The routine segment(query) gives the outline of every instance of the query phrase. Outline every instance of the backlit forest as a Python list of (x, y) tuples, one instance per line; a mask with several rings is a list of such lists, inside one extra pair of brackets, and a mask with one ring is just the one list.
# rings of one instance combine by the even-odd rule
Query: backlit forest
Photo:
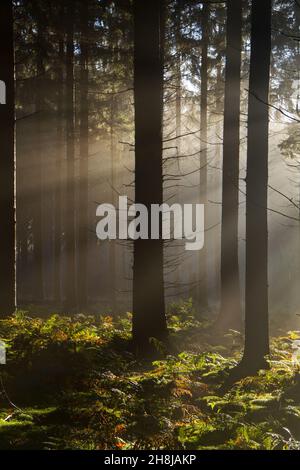
[[(0, 449), (78, 449), (89, 450), (194, 449), (300, 449), (300, 62), (300, 0), (0, 0)], [(203, 249), (186, 250), (186, 240), (162, 237), (163, 215), (159, 224), (160, 237), (130, 240), (120, 236), (101, 241), (97, 235), (97, 207), (103, 203), (116, 208), (117, 217), (123, 217), (118, 198), (126, 196), (129, 204), (181, 206), (204, 204)], [(155, 224), (149, 215), (149, 230)]]

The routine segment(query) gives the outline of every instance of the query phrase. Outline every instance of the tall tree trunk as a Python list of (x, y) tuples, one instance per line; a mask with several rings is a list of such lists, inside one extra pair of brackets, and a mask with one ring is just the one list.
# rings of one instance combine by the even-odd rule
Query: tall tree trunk
[(245, 368), (251, 371), (255, 371), (266, 366), (265, 356), (269, 353), (268, 306), (268, 235), (267, 212), (268, 180), (268, 130), (269, 126), (268, 105), (271, 44), (271, 0), (253, 0), (252, 5), (251, 48), (248, 119), (248, 139), (247, 172), (246, 184), (247, 188), (246, 213), (246, 290), (245, 323), (245, 347), (242, 363)]
[(239, 159), (240, 137), (240, 77), (241, 73), (242, 23), (242, 0), (227, 0), (227, 35), (225, 81), (224, 137), (223, 144), (223, 169), (222, 202), (221, 249), (221, 309), (217, 324), (220, 330), (229, 329), (242, 329), (239, 274), (238, 251), (238, 224), (239, 202)]
[[(181, 41), (181, 14), (182, 2), (181, 0), (177, 0), (175, 7), (175, 29), (176, 51), (176, 64), (175, 68), (176, 72), (176, 94), (175, 101), (176, 111), (175, 109), (176, 117), (176, 134), (177, 140), (176, 142), (178, 154), (181, 155), (181, 141), (180, 137), (182, 133), (182, 80), (181, 67), (182, 63), (181, 50), (180, 39)], [(180, 163), (179, 159), (177, 163), (178, 167), (178, 170), (180, 170)]]
[[(299, 115), (300, 108), (300, 41), (298, 41), (297, 46), (296, 64), (297, 68), (297, 97), (296, 110)], [(295, 22), (296, 30), (297, 34), (300, 34), (300, 3), (295, 1), (294, 5), (295, 9)], [(297, 265), (298, 280), (300, 276), (300, 228), (299, 226), (298, 237), (298, 255), (297, 259), (298, 267)], [(300, 301), (300, 289), (298, 291), (297, 302), (299, 305)], [(299, 184), (298, 191), (298, 195), (299, 193), (298, 200), (300, 204), (300, 186)], [(299, 206), (299, 221), (300, 219), (300, 205)]]
[[(182, 0), (177, 0), (175, 7), (175, 25), (176, 53), (176, 64), (175, 68), (176, 74), (176, 88), (175, 105), (176, 127), (176, 137), (177, 155), (181, 157), (181, 152), (182, 144), (181, 146), (182, 124), (182, 75), (181, 70), (182, 62), (180, 41), (181, 39), (181, 18)], [(175, 276), (175, 285), (178, 290), (180, 289), (180, 263), (178, 263), (176, 267)], [(180, 183), (180, 179), (176, 181), (177, 203), (181, 204), (181, 196), (182, 198)], [(175, 252), (179, 260), (182, 253), (181, 243), (177, 242), (177, 246)], [(181, 171), (180, 159), (177, 157), (175, 170), (180, 177)]]
[[(135, 106), (135, 196), (136, 202), (146, 205), (150, 214), (151, 204), (161, 204), (163, 199), (162, 138), (163, 98), (164, 1), (154, 0), (150, 2), (143, 2), (134, 0), (134, 20), (135, 24), (134, 41), (135, 46), (134, 55), (134, 84)], [(167, 330), (165, 311), (163, 268), (163, 241), (160, 236), (160, 240), (143, 240), (139, 239), (134, 242), (133, 289), (133, 338), (138, 350), (146, 350), (149, 346), (149, 339), (153, 337), (162, 340), (166, 338)], [(151, 230), (151, 221), (149, 216), (149, 230)]]
[(32, 300), (36, 303), (42, 303), (44, 299), (44, 283), (43, 260), (43, 235), (42, 231), (43, 213), (43, 178), (42, 165), (43, 145), (42, 140), (44, 117), (43, 83), (44, 79), (44, 59), (42, 23), (41, 14), (38, 8), (37, 13), (37, 33), (36, 56), (36, 66), (37, 76), (35, 85), (36, 101), (36, 111), (37, 115), (36, 122), (36, 146), (34, 158), (34, 183), (35, 187), (34, 198), (32, 202), (33, 208), (33, 218), (32, 222), (33, 240), (34, 249), (33, 254), (34, 263), (33, 267), (34, 271), (34, 282), (32, 286)]
[[(112, 204), (115, 205), (116, 201), (115, 193), (116, 175), (116, 151), (115, 144), (114, 125), (115, 103), (115, 98), (113, 94), (111, 98), (110, 109), (110, 177), (112, 189)], [(110, 240), (109, 245), (109, 257), (110, 279), (110, 287), (109, 291), (110, 299), (110, 305), (112, 309), (113, 314), (116, 314), (116, 249), (116, 245), (115, 240)]]
[(67, 170), (66, 193), (65, 235), (66, 264), (65, 275), (65, 290), (66, 296), (65, 309), (72, 310), (77, 306), (76, 291), (76, 277), (75, 272), (76, 268), (75, 257), (75, 160), (74, 121), (74, 11), (74, 2), (67, 0), (66, 34), (67, 38), (66, 63), (66, 122), (67, 144)]
[[(63, 109), (64, 89), (64, 66), (65, 58), (64, 45), (63, 28), (59, 32), (61, 36), (59, 39), (59, 61), (57, 73), (57, 84), (58, 88), (57, 97), (57, 154), (55, 160), (55, 166), (56, 172), (54, 202), (55, 200), (54, 219), (54, 298), (56, 302), (61, 303), (61, 291), (62, 247), (62, 176), (63, 140), (63, 127), (64, 113)], [(62, 16), (64, 16), (64, 9), (62, 8)]]
[[(205, 205), (205, 211), (207, 211), (207, 133), (207, 120), (208, 88), (208, 32), (209, 10), (209, 6), (204, 2), (201, 13), (201, 30), (202, 34), (201, 47), (201, 74), (200, 78), (201, 82), (200, 99), (200, 176), (200, 203)], [(199, 272), (198, 305), (201, 309), (205, 309), (208, 305), (207, 290), (207, 260), (205, 247), (199, 252), (199, 264), (198, 268)], [(206, 227), (207, 217), (205, 213), (205, 222), (204, 227)]]
[[(12, 314), (15, 309), (15, 225), (14, 202), (14, 184), (15, 180), (14, 169), (14, 62), (13, 9), (11, 1), (7, 0), (0, 2), (0, 77), (2, 90), (5, 95), (4, 104), (0, 104), (0, 138), (1, 148), (0, 171), (0, 214), (1, 224), (0, 249), (0, 316)], [(5, 94), (4, 87), (6, 88)]]
[[(221, 297), (220, 293), (221, 287), (220, 277), (221, 278), (220, 270), (221, 244), (220, 245), (221, 237), (219, 222), (221, 213), (220, 204), (212, 204), (209, 213), (208, 227), (213, 227), (209, 232), (207, 243), (210, 256), (211, 274), (212, 280), (209, 291), (209, 295), (216, 306), (219, 302)], [(216, 101), (215, 107), (216, 119), (218, 120), (215, 124), (215, 134), (219, 136), (222, 135), (223, 129), (223, 125), (221, 121), (221, 116), (223, 116), (224, 106), (224, 82), (222, 74), (223, 66), (223, 50), (217, 55), (217, 62), (215, 66), (216, 70), (216, 83), (214, 96)], [(221, 184), (221, 177), (220, 172), (213, 170), (211, 177), (211, 198), (215, 201), (220, 198), (219, 191)], [(222, 166), (222, 156), (221, 145), (216, 145), (214, 153), (214, 165), (218, 168)]]
[(88, 165), (89, 143), (89, 117), (88, 94), (88, 81), (89, 77), (88, 64), (88, 43), (89, 11), (87, 2), (82, 2), (80, 9), (81, 27), (81, 32), (80, 47), (81, 51), (80, 60), (80, 168), (79, 166), (80, 178), (78, 232), (78, 300), (80, 309), (86, 309), (87, 305), (87, 278), (88, 274), (87, 270), (88, 248)]

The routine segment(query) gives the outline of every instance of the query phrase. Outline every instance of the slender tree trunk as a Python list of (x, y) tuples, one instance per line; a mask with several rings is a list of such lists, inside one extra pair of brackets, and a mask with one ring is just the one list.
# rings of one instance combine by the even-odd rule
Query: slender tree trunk
[[(175, 28), (176, 50), (176, 80), (176, 95), (175, 99), (176, 113), (176, 135), (177, 139), (176, 143), (179, 156), (181, 153), (181, 141), (180, 137), (182, 133), (182, 79), (181, 68), (182, 62), (180, 41), (181, 37), (181, 11), (182, 5), (181, 0), (177, 0), (175, 7), (175, 16), (176, 14), (175, 23)], [(178, 170), (180, 170), (180, 163), (179, 159), (177, 163), (178, 167)]]
[[(110, 111), (110, 177), (112, 188), (112, 204), (115, 205), (116, 199), (115, 195), (116, 173), (116, 153), (115, 142), (114, 127), (115, 99), (113, 94), (111, 98)], [(110, 287), (109, 291), (110, 297), (110, 304), (114, 315), (116, 312), (116, 251), (116, 247), (115, 240), (110, 240), (109, 245), (109, 257), (110, 279)]]
[(66, 69), (66, 122), (67, 144), (67, 170), (66, 193), (65, 235), (66, 265), (65, 278), (66, 304), (65, 306), (67, 310), (72, 310), (77, 306), (75, 275), (76, 266), (75, 259), (75, 160), (74, 121), (74, 15), (73, 11), (74, 7), (74, 3), (69, 0), (67, 2), (67, 13), (66, 24), (67, 32)]
[[(209, 6), (204, 2), (201, 13), (201, 24), (202, 38), (201, 45), (202, 49), (201, 58), (201, 67), (200, 114), (200, 195), (200, 203), (205, 205), (205, 212), (207, 211), (207, 134), (207, 115), (208, 111), (207, 107), (208, 101), (208, 32), (209, 10)], [(205, 247), (199, 252), (199, 276), (198, 301), (198, 305), (201, 309), (205, 309), (208, 305), (207, 290), (207, 260)], [(204, 227), (206, 227), (207, 217), (205, 213), (205, 221)]]
[(44, 283), (43, 260), (43, 235), (42, 231), (43, 215), (43, 180), (42, 163), (43, 155), (42, 132), (44, 116), (43, 101), (43, 82), (44, 78), (43, 41), (42, 22), (39, 10), (37, 12), (37, 33), (36, 56), (36, 66), (37, 76), (35, 85), (36, 89), (36, 110), (37, 114), (36, 123), (36, 146), (34, 158), (34, 183), (35, 187), (34, 198), (32, 202), (33, 208), (33, 218), (32, 225), (34, 252), (33, 250), (34, 268), (34, 280), (32, 292), (32, 300), (39, 304), (43, 302), (44, 298)]
[(223, 169), (222, 202), (221, 249), (221, 309), (217, 324), (220, 330), (233, 329), (241, 330), (242, 326), (240, 294), (238, 253), (238, 224), (239, 202), (239, 159), (240, 137), (240, 77), (241, 73), (242, 21), (242, 0), (227, 0), (227, 35), (225, 81), (224, 137), (223, 144)]
[[(220, 205), (216, 204), (212, 204), (209, 213), (208, 227), (214, 227), (210, 230), (208, 240), (208, 247), (210, 254), (210, 264), (212, 267), (212, 283), (210, 287), (210, 296), (213, 300), (215, 305), (217, 305), (221, 298), (220, 291), (221, 284), (220, 279), (220, 259), (221, 255), (220, 251), (221, 247), (221, 238), (219, 222), (220, 216)], [(216, 74), (216, 89), (214, 94), (216, 102), (215, 111), (218, 122), (215, 123), (215, 132), (218, 136), (222, 135), (223, 127), (220, 117), (223, 116), (224, 104), (224, 83), (222, 75), (223, 65), (223, 54), (222, 52), (217, 55)], [(211, 176), (212, 198), (215, 202), (220, 198), (219, 191), (221, 183), (220, 172), (214, 169)], [(215, 146), (214, 160), (214, 164), (218, 169), (222, 164), (222, 156), (221, 145)]]
[[(63, 138), (63, 127), (64, 113), (63, 109), (64, 89), (64, 65), (65, 59), (63, 31), (62, 30), (60, 32), (61, 36), (59, 40), (59, 61), (57, 73), (57, 84), (58, 88), (57, 97), (57, 154), (55, 160), (56, 175), (55, 180), (55, 190), (54, 199), (55, 203), (54, 216), (54, 298), (56, 302), (61, 303), (61, 283), (62, 255), (62, 181), (62, 176)], [(62, 15), (64, 12), (62, 8)]]
[[(181, 156), (181, 152), (182, 119), (182, 76), (181, 69), (182, 63), (180, 42), (181, 36), (181, 11), (182, 5), (181, 0), (177, 0), (175, 8), (175, 26), (176, 48), (177, 55), (176, 60), (176, 90), (175, 105), (176, 127), (176, 137), (177, 155)], [(178, 263), (176, 267), (175, 276), (175, 285), (179, 290), (180, 286), (180, 264)], [(181, 196), (180, 179), (176, 183), (177, 203), (181, 203)], [(179, 260), (181, 255), (182, 249), (181, 244), (177, 242), (178, 246), (176, 248), (175, 252)], [(175, 169), (180, 177), (181, 171), (180, 159), (178, 158), (176, 161), (176, 167)]]
[[(180, 56), (177, 60), (179, 61), (177, 68), (176, 87), (176, 130), (177, 144), (178, 154), (181, 155), (181, 141), (180, 137), (182, 133), (182, 118), (181, 114), (182, 106), (182, 102), (181, 95), (182, 91), (181, 80), (181, 61)], [(177, 165), (177, 166), (180, 171), (180, 160), (178, 160)]]
[(266, 366), (265, 356), (269, 353), (268, 304), (268, 235), (267, 212), (268, 180), (268, 132), (269, 120), (268, 113), (269, 83), (271, 44), (271, 0), (253, 0), (252, 5), (251, 49), (250, 70), (248, 121), (248, 137), (247, 176), (246, 183), (247, 189), (246, 212), (246, 294), (245, 327), (245, 348), (242, 363), (245, 368), (251, 371), (255, 371)]
[[(135, 196), (136, 202), (146, 205), (150, 214), (151, 204), (161, 204), (163, 200), (162, 139), (163, 97), (163, 55), (164, 33), (164, 1), (154, 0), (150, 2), (143, 2), (134, 0), (134, 20), (135, 24), (134, 41), (135, 45), (134, 58), (135, 129)], [(157, 240), (143, 240), (139, 239), (134, 242), (133, 291), (133, 338), (138, 350), (147, 350), (150, 338), (154, 337), (162, 340), (166, 338), (167, 330), (165, 311), (163, 268), (163, 242), (161, 238)], [(151, 221), (149, 216), (149, 230), (151, 230)]]
[(86, 310), (87, 304), (87, 278), (88, 274), (87, 270), (88, 248), (88, 165), (89, 143), (89, 117), (88, 94), (88, 81), (89, 77), (88, 64), (88, 27), (89, 11), (87, 2), (82, 2), (80, 14), (81, 20), (81, 34), (80, 47), (81, 51), (80, 60), (80, 169), (80, 176), (79, 209), (78, 226), (78, 295), (79, 307)]
[[(4, 104), (0, 104), (0, 136), (1, 148), (0, 171), (0, 213), (1, 225), (0, 250), (0, 316), (12, 314), (15, 309), (15, 226), (14, 199), (14, 186), (15, 182), (14, 167), (14, 53), (13, 20), (13, 9), (11, 1), (8, 0), (0, 2), (0, 77), (2, 90), (5, 97)], [(4, 94), (4, 86), (6, 90)]]
[[(297, 46), (296, 67), (297, 65), (297, 97), (296, 110), (299, 115), (300, 108), (300, 41), (298, 41)], [(300, 3), (295, 1), (294, 8), (295, 6), (295, 22), (296, 30), (297, 34), (300, 34)], [(298, 263), (298, 267), (297, 271), (298, 273), (298, 280), (300, 276), (300, 228), (299, 226), (298, 239), (298, 257), (297, 261)], [(300, 289), (298, 291), (297, 302), (299, 305), (300, 301)], [(299, 195), (298, 200), (300, 204), (300, 185), (299, 184), (298, 193)], [(300, 205), (299, 206), (299, 221), (300, 219)]]

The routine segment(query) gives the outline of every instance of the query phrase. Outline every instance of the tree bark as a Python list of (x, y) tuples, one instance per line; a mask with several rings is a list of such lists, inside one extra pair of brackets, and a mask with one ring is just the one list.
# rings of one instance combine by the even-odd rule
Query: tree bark
[(14, 123), (15, 119), (14, 112), (14, 102), (15, 98), (14, 87), (14, 46), (13, 23), (13, 8), (11, 0), (0, 1), (0, 79), (6, 87), (6, 93), (5, 104), (0, 104), (0, 136), (1, 148), (0, 171), (0, 215), (1, 223), (0, 252), (0, 316), (12, 314), (15, 310), (16, 299), (15, 298), (15, 231), (14, 190), (15, 181), (14, 160)]
[(245, 346), (242, 364), (247, 370), (254, 371), (267, 366), (265, 356), (269, 354), (268, 299), (268, 234), (267, 211), (268, 187), (268, 132), (269, 122), (268, 109), (271, 42), (271, 0), (253, 0), (252, 5), (251, 48), (248, 117), (248, 144), (246, 185), (247, 189), (246, 212), (246, 275)]
[(66, 193), (65, 234), (66, 265), (65, 274), (65, 293), (66, 291), (65, 308), (73, 311), (77, 304), (76, 293), (76, 278), (75, 274), (76, 270), (75, 255), (75, 164), (74, 115), (74, 11), (74, 2), (67, 0), (66, 34), (67, 38), (66, 63), (66, 110), (67, 156), (67, 170)]
[[(64, 112), (63, 108), (64, 92), (64, 65), (65, 61), (64, 40), (63, 29), (59, 31), (60, 36), (59, 41), (59, 51), (57, 75), (57, 85), (58, 89), (57, 94), (57, 150), (55, 167), (56, 171), (54, 200), (55, 204), (54, 211), (54, 298), (56, 302), (61, 303), (61, 293), (62, 247), (62, 176), (63, 140), (63, 132)], [(63, 7), (61, 12), (64, 17), (64, 11)]]
[(80, 174), (79, 199), (78, 232), (78, 300), (80, 309), (86, 309), (87, 305), (87, 280), (88, 272), (87, 268), (88, 248), (88, 165), (89, 143), (89, 116), (88, 93), (88, 81), (89, 77), (88, 62), (88, 41), (89, 11), (87, 2), (82, 2), (80, 8), (81, 28), (80, 51), (81, 49), (80, 62), (80, 165), (79, 170)]
[[(176, 137), (177, 155), (181, 157), (181, 152), (182, 144), (181, 146), (182, 124), (182, 77), (181, 68), (182, 64), (181, 49), (181, 22), (182, 2), (181, 0), (177, 0), (175, 7), (175, 23), (174, 25), (175, 29), (176, 51), (176, 64), (175, 68), (176, 78), (176, 90), (175, 105), (176, 127)], [(176, 266), (175, 277), (175, 285), (179, 291), (180, 288), (181, 276), (180, 266), (179, 262)], [(176, 187), (177, 203), (181, 204), (182, 194), (180, 183), (180, 178), (176, 182)], [(180, 177), (181, 169), (180, 159), (177, 157), (175, 170)], [(177, 242), (177, 247), (175, 251), (179, 260), (181, 256), (182, 250), (181, 244)]]
[(240, 292), (238, 252), (238, 225), (239, 203), (239, 162), (240, 140), (240, 87), (241, 65), (242, 31), (242, 0), (227, 0), (227, 36), (225, 78), (225, 97), (224, 120), (223, 155), (222, 209), (221, 242), (221, 309), (217, 324), (220, 330), (232, 329), (241, 330), (242, 326)]
[[(200, 78), (201, 82), (200, 97), (200, 203), (205, 205), (205, 222), (204, 227), (206, 227), (206, 223), (207, 217), (206, 213), (207, 209), (207, 115), (208, 111), (207, 107), (208, 101), (208, 35), (209, 7), (208, 5), (204, 3), (201, 12), (201, 27), (202, 35), (201, 46), (202, 50), (201, 55), (201, 67)], [(198, 306), (201, 310), (207, 308), (208, 303), (207, 286), (207, 259), (205, 247), (199, 252), (199, 281), (198, 293), (197, 295)]]
[[(151, 204), (161, 204), (163, 199), (162, 138), (163, 98), (164, 1), (154, 0), (150, 2), (143, 2), (134, 0), (134, 21), (135, 25), (134, 40), (134, 86), (135, 108), (135, 198), (137, 203), (144, 204), (150, 213)], [(145, 350), (149, 348), (149, 340), (153, 337), (163, 341), (166, 337), (167, 329), (165, 311), (163, 268), (163, 241), (160, 236), (160, 240), (143, 240), (139, 239), (134, 242), (133, 289), (133, 340), (138, 350)], [(149, 232), (151, 229), (151, 223), (149, 219)]]
[[(110, 177), (112, 189), (111, 199), (114, 206), (116, 202), (115, 192), (116, 176), (116, 152), (115, 143), (114, 126), (115, 104), (115, 98), (113, 94), (111, 98), (110, 109)], [(117, 303), (116, 300), (116, 245), (115, 240), (110, 240), (109, 245), (109, 258), (110, 280), (110, 286), (109, 291), (110, 299), (110, 305), (112, 309), (113, 314), (116, 314)]]
[(44, 122), (43, 96), (44, 64), (43, 35), (41, 13), (38, 7), (37, 14), (36, 67), (37, 78), (35, 79), (36, 107), (36, 126), (35, 130), (36, 134), (36, 146), (34, 156), (34, 199), (31, 203), (33, 208), (32, 228), (33, 236), (33, 244), (34, 248), (33, 255), (34, 263), (33, 267), (34, 273), (34, 280), (31, 291), (32, 301), (41, 305), (44, 299), (44, 283), (43, 260), (43, 180), (42, 161), (43, 147), (42, 138)]

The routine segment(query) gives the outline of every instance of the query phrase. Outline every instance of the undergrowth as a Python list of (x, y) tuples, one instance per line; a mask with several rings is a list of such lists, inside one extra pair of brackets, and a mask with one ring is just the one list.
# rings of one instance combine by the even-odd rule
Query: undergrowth
[(0, 338), (7, 345), (7, 364), (0, 366), (0, 449), (240, 449), (300, 449), (300, 368), (292, 358), (293, 346), (300, 336), (297, 332), (290, 332), (283, 336), (273, 338), (270, 358), (270, 369), (239, 381), (226, 392), (220, 391), (229, 369), (235, 366), (240, 358), (242, 339), (239, 333), (232, 331), (223, 338), (215, 337), (207, 321), (196, 320), (190, 301), (170, 306), (169, 319), (171, 346), (169, 352), (159, 345), (156, 360), (142, 360), (135, 357), (131, 348), (131, 314), (122, 317), (77, 315), (72, 317), (53, 315), (46, 319), (31, 317), (28, 312), (21, 312), (0, 322)]

